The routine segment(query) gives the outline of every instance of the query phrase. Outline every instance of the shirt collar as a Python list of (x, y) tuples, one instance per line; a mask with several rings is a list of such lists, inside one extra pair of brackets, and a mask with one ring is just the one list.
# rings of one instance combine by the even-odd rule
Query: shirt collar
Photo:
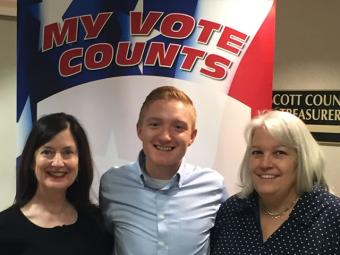
[[(176, 180), (173, 185), (173, 186), (171, 187), (176, 186), (180, 188), (188, 175), (192, 172), (192, 168), (191, 167), (189, 168), (186, 167), (186, 160), (187, 159), (183, 158), (180, 166), (175, 176)], [(145, 185), (145, 179), (144, 175), (146, 175), (145, 166), (145, 154), (143, 150), (141, 150), (138, 156), (138, 170), (137, 170), (140, 177), (140, 179), (143, 185)]]
[(178, 178), (179, 179), (178, 184), (180, 188), (184, 183), (188, 176), (192, 173), (193, 169), (193, 167), (188, 165), (186, 162), (185, 156), (182, 160), (181, 164), (177, 172)]

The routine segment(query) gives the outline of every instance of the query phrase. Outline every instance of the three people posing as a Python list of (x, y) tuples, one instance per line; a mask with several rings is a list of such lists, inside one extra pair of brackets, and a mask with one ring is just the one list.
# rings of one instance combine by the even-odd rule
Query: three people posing
[[(292, 114), (272, 110), (254, 118), (246, 128), (247, 148), (241, 167), (241, 192), (227, 199), (222, 176), (212, 169), (198, 167), (187, 163), (184, 157), (188, 147), (194, 142), (197, 132), (195, 125), (196, 111), (190, 98), (176, 87), (164, 86), (155, 89), (147, 96), (142, 106), (137, 124), (137, 134), (143, 145), (136, 162), (109, 170), (102, 176), (100, 190), (100, 203), (106, 226), (114, 237), (114, 255), (184, 254), (226, 254), (340, 254), (340, 199), (330, 193), (324, 175), (324, 161), (320, 148), (303, 122)], [(92, 158), (86, 133), (75, 118), (62, 112), (45, 116), (38, 120), (31, 131), (22, 154), (18, 176), (18, 187), (14, 205), (0, 213), (0, 254), (57, 254), (111, 254), (113, 239), (104, 228), (103, 219), (97, 207), (90, 202), (89, 192), (93, 176)]]

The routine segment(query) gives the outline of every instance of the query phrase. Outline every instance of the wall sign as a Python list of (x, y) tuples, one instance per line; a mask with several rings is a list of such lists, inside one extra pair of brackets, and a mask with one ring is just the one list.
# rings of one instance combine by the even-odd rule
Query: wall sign
[(273, 109), (275, 109), (289, 112), (297, 116), (305, 122), (317, 141), (333, 145), (340, 145), (340, 91), (334, 90), (336, 91), (325, 90), (327, 91), (273, 91)]

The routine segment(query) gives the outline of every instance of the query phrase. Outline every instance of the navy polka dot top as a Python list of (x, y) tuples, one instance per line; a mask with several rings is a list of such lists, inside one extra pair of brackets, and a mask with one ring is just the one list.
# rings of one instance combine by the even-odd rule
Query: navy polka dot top
[(306, 254), (311, 255), (315, 254), (322, 255), (340, 255), (340, 199), (319, 187), (315, 186), (312, 192), (303, 194), (289, 216), (288, 220), (283, 223), (266, 241), (263, 241), (259, 217), (259, 211), (257, 195), (254, 193), (245, 199), (240, 199), (236, 194), (222, 204), (217, 215), (215, 225), (211, 233), (211, 255), (224, 254), (252, 255), (259, 254), (263, 255), (268, 254), (277, 255)]

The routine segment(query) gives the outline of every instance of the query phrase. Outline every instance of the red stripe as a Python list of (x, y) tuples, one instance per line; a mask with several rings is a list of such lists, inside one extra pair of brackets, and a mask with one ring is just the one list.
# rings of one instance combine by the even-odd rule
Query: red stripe
[(270, 109), (272, 108), (272, 87), (273, 75), (274, 53), (275, 16), (275, 12), (276, 0), (274, 0), (273, 5), (265, 20), (252, 41), (240, 63), (233, 80), (228, 95), (251, 107), (252, 111), (252, 116), (255, 116), (259, 110)]

